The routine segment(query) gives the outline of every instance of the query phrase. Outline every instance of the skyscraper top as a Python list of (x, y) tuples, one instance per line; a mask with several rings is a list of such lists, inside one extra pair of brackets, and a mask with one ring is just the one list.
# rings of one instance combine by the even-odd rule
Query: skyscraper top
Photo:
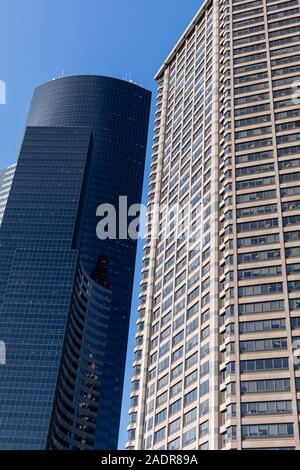
[(45, 82), (37, 86), (36, 88), (42, 87), (48, 84), (48, 83), (55, 82), (59, 80), (63, 80), (76, 79), (81, 78), (85, 80), (91, 79), (106, 80), (104, 79), (123, 82), (134, 86), (134, 85), (140, 88), (146, 89), (143, 85), (139, 84), (138, 84), (132, 80), (123, 79), (104, 75), (88, 74), (79, 74), (77, 75), (64, 75), (52, 78), (52, 79)]
[(182, 35), (167, 57), (166, 59), (155, 75), (155, 79), (158, 80), (161, 76), (166, 68), (172, 60), (181, 47), (185, 42), (187, 39), (189, 35), (193, 30), (196, 24), (199, 20), (201, 16), (204, 12), (206, 8), (213, 0), (203, 0), (203, 4), (201, 6), (199, 10), (191, 21)]

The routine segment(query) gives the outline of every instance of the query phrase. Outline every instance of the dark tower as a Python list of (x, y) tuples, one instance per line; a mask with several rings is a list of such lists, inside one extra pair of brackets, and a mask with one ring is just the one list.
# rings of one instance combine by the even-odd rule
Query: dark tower
[(96, 211), (99, 204), (108, 203), (118, 207), (119, 196), (128, 196), (128, 206), (140, 202), (151, 96), (148, 91), (131, 83), (106, 77), (88, 76), (76, 76), (55, 80), (38, 87), (34, 93), (14, 180), (0, 232), (0, 301), (1, 339), (7, 346), (7, 364), (0, 367), (0, 449), (114, 449), (117, 445), (136, 248), (135, 240), (99, 240), (96, 235), (97, 218)]

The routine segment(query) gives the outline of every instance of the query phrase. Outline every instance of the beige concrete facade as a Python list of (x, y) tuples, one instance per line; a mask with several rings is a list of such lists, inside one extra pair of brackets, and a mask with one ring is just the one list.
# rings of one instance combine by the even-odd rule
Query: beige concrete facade
[[(300, 363), (295, 352), (300, 346), (300, 107), (297, 97), (297, 82), (300, 70), (300, 0), (216, 0), (206, 1), (157, 74), (158, 90), (148, 204), (150, 212), (159, 203), (159, 211), (153, 211), (148, 223), (152, 233), (145, 241), (128, 432), (128, 449), (264, 449), (268, 448), (299, 449), (300, 379)], [(186, 205), (179, 223), (176, 217)], [(178, 213), (170, 212), (175, 205)]]

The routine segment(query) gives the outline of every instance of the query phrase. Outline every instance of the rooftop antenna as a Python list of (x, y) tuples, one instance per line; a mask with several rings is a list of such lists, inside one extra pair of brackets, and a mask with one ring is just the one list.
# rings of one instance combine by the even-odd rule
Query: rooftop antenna
[(63, 78), (65, 73), (66, 72), (62, 71), (60, 79), (61, 78)]

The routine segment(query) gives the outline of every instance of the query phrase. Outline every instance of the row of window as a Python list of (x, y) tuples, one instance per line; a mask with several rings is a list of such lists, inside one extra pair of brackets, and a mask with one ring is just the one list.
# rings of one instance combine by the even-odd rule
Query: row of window
[(241, 412), (243, 416), (254, 415), (262, 415), (279, 414), (283, 414), (292, 413), (292, 403), (289, 399), (285, 401), (258, 402), (242, 403), (241, 406)]
[(287, 338), (277, 338), (275, 339), (267, 339), (257, 340), (241, 341), (240, 344), (240, 352), (242, 353), (260, 351), (278, 350), (287, 348)]
[[(282, 274), (282, 270), (281, 266), (266, 266), (268, 267), (259, 268), (255, 268), (249, 269), (239, 270), (238, 275), (239, 280), (243, 280), (256, 278), (267, 277), (279, 276)], [(254, 295), (250, 293), (246, 295)]]
[(290, 437), (294, 436), (294, 431), (292, 423), (285, 423), (281, 424), (271, 424), (249, 425), (242, 425), (242, 439), (261, 438), (273, 438)]
[[(169, 435), (176, 432), (180, 430), (181, 423), (181, 419), (179, 418), (168, 425), (168, 430), (166, 426), (160, 429), (154, 433), (154, 444), (160, 442), (166, 438), (167, 434)], [(195, 427), (190, 430), (183, 433), (182, 438), (182, 447), (184, 448), (190, 445), (196, 441), (197, 435), (197, 428)], [(205, 421), (204, 423), (200, 424), (199, 429), (199, 436), (201, 437), (207, 435), (209, 430), (209, 421)], [(169, 449), (178, 449), (180, 444), (180, 438), (176, 438), (176, 444), (174, 439), (168, 446)], [(147, 448), (151, 446), (147, 444)]]
[[(280, 330), (285, 329), (286, 325), (286, 323), (285, 319), (273, 319), (271, 320), (260, 320), (256, 321), (244, 322), (240, 323), (240, 328), (239, 326), (240, 332), (241, 334), (246, 333), (260, 332), (265, 331)], [(257, 346), (259, 345), (255, 345), (255, 347)]]
[[(262, 295), (274, 294), (283, 292), (283, 284), (281, 283), (270, 283), (272, 284), (253, 285), (249, 286), (239, 287), (239, 297), (251, 296)], [(300, 286), (300, 281), (296, 282), (295, 280), (296, 284), (295, 286), (294, 283), (288, 283), (292, 285), (290, 287), (290, 291), (299, 290)]]
[(259, 359), (240, 361), (240, 367), (241, 373), (270, 370), (287, 370), (289, 366), (289, 358), (271, 358), (269, 359)]
[(258, 393), (288, 392), (291, 390), (290, 383), (290, 379), (286, 378), (282, 378), (278, 379), (265, 379), (261, 380), (243, 381), (241, 383), (241, 393), (243, 394), (254, 393)]
[[(238, 239), (238, 247), (256, 246), (270, 244), (274, 244), (279, 242), (279, 234), (271, 234), (269, 235), (261, 235), (249, 237), (241, 238)], [(248, 277), (257, 277), (255, 276), (262, 277), (269, 274), (263, 274), (263, 269), (261, 274), (260, 274), (255, 270), (253, 270), (253, 276), (249, 274), (248, 273)], [(279, 272), (275, 273), (272, 273), (275, 275), (280, 274)], [(247, 277), (247, 275), (244, 276)]]
[[(245, 253), (238, 254), (238, 264), (251, 263), (259, 261), (263, 261), (270, 260), (280, 259), (280, 250), (274, 249), (275, 250), (261, 251)], [(297, 247), (288, 248), (285, 250), (286, 254), (286, 258), (299, 257), (300, 255), (300, 247), (296, 246)], [(285, 237), (287, 241), (298, 239), (298, 232), (290, 232), (293, 234), (291, 239), (289, 236)], [(295, 236), (296, 233), (297, 239)], [(285, 234), (288, 235), (289, 233)]]

